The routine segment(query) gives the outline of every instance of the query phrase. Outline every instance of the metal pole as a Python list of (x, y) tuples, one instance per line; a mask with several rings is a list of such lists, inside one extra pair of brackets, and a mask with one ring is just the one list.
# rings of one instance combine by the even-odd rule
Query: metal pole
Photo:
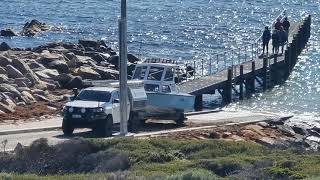
[(216, 65), (216, 72), (220, 71), (219, 70), (219, 55), (217, 54), (216, 60), (217, 58)]
[(202, 72), (202, 76), (204, 76), (204, 60), (202, 59), (201, 61), (202, 65), (201, 63)]
[(126, 0), (121, 0), (121, 17), (119, 21), (119, 45), (120, 75), (120, 135), (124, 136), (128, 133), (127, 126), (127, 122), (128, 116), (127, 112), (128, 108), (127, 104), (128, 100), (127, 83), (127, 4)]
[(224, 58), (225, 68), (225, 70), (227, 66), (226, 57), (226, 52), (224, 52)]
[(238, 51), (239, 49), (238, 60), (238, 64), (242, 63), (241, 62), (241, 49), (239, 47)]
[(232, 66), (233, 64), (234, 58), (233, 60), (234, 56), (234, 52), (235, 51), (231, 50), (231, 54)]
[(252, 57), (252, 62), (254, 59), (254, 52), (253, 47), (254, 49), (254, 44), (251, 45)]
[(212, 73), (212, 60), (210, 56), (209, 67), (209, 75), (213, 74)]
[(194, 79), (196, 79), (196, 71), (197, 73), (196, 66), (196, 61), (194, 59)]
[(245, 58), (244, 62), (248, 61), (247, 60), (247, 46), (245, 46)]

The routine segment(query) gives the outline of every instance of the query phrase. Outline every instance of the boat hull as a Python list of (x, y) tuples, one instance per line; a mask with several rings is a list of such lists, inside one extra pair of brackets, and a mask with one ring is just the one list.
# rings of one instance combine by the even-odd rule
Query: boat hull
[(175, 114), (178, 112), (189, 112), (194, 110), (194, 107), (195, 97), (191, 95), (187, 94), (180, 93), (176, 94), (172, 94), (147, 92), (148, 101), (147, 104), (147, 110), (148, 114), (156, 115), (163, 114)]

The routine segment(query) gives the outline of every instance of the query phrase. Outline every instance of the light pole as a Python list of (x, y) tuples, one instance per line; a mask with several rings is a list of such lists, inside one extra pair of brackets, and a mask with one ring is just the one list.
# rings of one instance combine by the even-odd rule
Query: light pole
[(128, 100), (127, 83), (127, 4), (126, 0), (121, 0), (121, 16), (118, 23), (119, 23), (119, 49), (120, 79), (120, 135), (125, 136), (127, 133), (127, 123), (128, 115), (127, 111), (128, 107), (127, 104)]

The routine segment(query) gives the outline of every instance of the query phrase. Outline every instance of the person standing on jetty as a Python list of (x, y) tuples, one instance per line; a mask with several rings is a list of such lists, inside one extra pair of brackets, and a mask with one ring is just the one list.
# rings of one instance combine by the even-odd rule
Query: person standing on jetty
[(279, 44), (281, 47), (281, 56), (283, 53), (285, 44), (286, 44), (288, 40), (288, 36), (286, 31), (285, 31), (283, 27), (282, 26), (280, 31), (278, 31), (279, 37)]
[(275, 22), (274, 27), (276, 30), (280, 30), (282, 25), (281, 21), (280, 23), (280, 18), (278, 18), (276, 24)]
[(268, 27), (269, 26), (266, 26), (262, 36), (263, 46), (263, 54), (262, 54), (264, 57), (265, 49), (266, 47), (266, 53), (268, 57), (268, 52), (269, 42), (271, 38), (271, 33)]
[(276, 53), (278, 56), (279, 46), (279, 38), (280, 40), (278, 30), (275, 29), (275, 31), (274, 29), (271, 37), (272, 38), (273, 52), (274, 56)]
[(289, 22), (287, 17), (285, 17), (283, 23), (282, 21), (282, 25), (284, 29), (285, 32), (286, 30), (287, 35), (289, 33), (290, 23), (291, 22)]

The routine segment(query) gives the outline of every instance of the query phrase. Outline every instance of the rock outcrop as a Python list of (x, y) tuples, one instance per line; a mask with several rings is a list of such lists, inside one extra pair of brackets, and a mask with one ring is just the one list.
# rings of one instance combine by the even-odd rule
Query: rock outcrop
[(18, 36), (17, 35), (12, 29), (4, 29), (6, 30), (1, 30), (0, 32), (0, 36), (10, 37), (14, 36)]
[[(1, 101), (0, 109), (1, 113), (9, 113), (14, 111), (15, 106), (20, 105), (26, 105), (43, 101), (48, 102), (62, 100), (65, 95), (58, 97), (51, 94), (51, 91), (54, 91), (58, 88), (64, 89), (83, 88), (85, 80), (114, 80), (119, 79), (119, 73), (118, 69), (119, 63), (119, 58), (116, 54), (104, 41), (86, 40), (79, 40), (78, 44), (58, 42), (49, 43), (41, 46), (24, 50), (7, 47), (6, 43), (2, 43), (5, 51), (0, 54), (0, 98), (1, 93), (5, 95), (7, 100), (10, 99), (14, 106), (5, 103)], [(134, 65), (140, 60), (133, 55), (128, 55), (128, 74), (132, 73)], [(38, 32), (44, 24), (33, 21), (25, 26), (31, 29), (31, 34)]]
[(0, 44), (0, 51), (7, 51), (11, 49), (11, 48), (7, 43), (3, 42)]
[(46, 31), (50, 29), (50, 27), (44, 23), (39, 22), (39, 21), (34, 19), (34, 20), (30, 21), (32, 22), (27, 22), (24, 26), (22, 31), (21, 34), (25, 36), (34, 36), (39, 33), (42, 32)]

